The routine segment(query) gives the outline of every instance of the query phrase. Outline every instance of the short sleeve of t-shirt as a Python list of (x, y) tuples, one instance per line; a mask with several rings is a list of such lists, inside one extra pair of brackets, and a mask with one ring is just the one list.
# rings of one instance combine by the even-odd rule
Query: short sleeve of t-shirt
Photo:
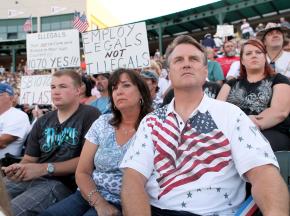
[(290, 83), (289, 79), (285, 76), (279, 73), (278, 72), (275, 76), (275, 77), (273, 81), (273, 86), (277, 84), (286, 84), (290, 85)]
[(230, 139), (233, 159), (237, 170), (240, 176), (243, 178), (243, 176), (246, 172), (255, 167), (267, 164), (273, 164), (274, 166), (279, 167), (275, 156), (268, 141), (267, 140), (260, 131), (248, 117), (247, 115), (238, 108), (231, 113), (232, 117), (233, 116), (235, 124), (233, 126), (233, 131)]
[(113, 127), (109, 124), (109, 120), (112, 118), (112, 114), (103, 114), (93, 123), (85, 136), (86, 139), (92, 143), (97, 145), (101, 145), (102, 143), (100, 140), (100, 138), (101, 134), (106, 132), (110, 127)]
[(11, 108), (13, 109), (6, 111), (8, 112), (5, 120), (4, 121), (3, 130), (0, 132), (3, 134), (8, 134), (16, 137), (23, 138), (25, 137), (30, 126), (28, 116), (24, 113), (19, 113), (22, 111), (19, 111), (14, 108)]
[(238, 80), (234, 78), (234, 79), (229, 80), (225, 83), (227, 84), (232, 88), (236, 83), (237, 81)]
[(154, 153), (154, 146), (152, 141), (151, 132), (149, 125), (151, 124), (150, 119), (150, 115), (144, 118), (141, 122), (138, 129), (136, 134), (136, 138), (134, 142), (129, 148), (126, 153), (120, 166), (120, 168), (131, 168), (137, 171), (143, 175), (144, 175), (148, 180), (151, 175), (153, 171), (154, 167), (154, 161), (153, 163)]

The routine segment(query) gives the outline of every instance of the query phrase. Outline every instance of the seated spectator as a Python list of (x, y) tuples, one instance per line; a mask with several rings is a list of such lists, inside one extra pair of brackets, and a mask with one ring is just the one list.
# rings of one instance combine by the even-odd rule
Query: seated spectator
[(259, 38), (264, 44), (266, 48), (267, 54), (267, 60), (268, 62), (277, 73), (280, 73), (284, 75), (290, 79), (290, 53), (286, 51), (283, 51), (283, 46), (285, 42), (286, 38), (287, 32), (290, 32), (290, 29), (287, 28), (279, 25), (280, 24), (272, 23), (271, 22), (266, 25), (265, 29), (257, 33), (257, 38)]
[(144, 80), (148, 86), (150, 93), (152, 101), (152, 108), (155, 109), (159, 108), (161, 105), (158, 100), (157, 101), (156, 95), (159, 90), (158, 83), (159, 78), (157, 74), (152, 70), (142, 70), (140, 74), (141, 76)]
[(0, 87), (0, 159), (5, 157), (6, 152), (16, 156), (20, 156), (26, 137), (30, 130), (30, 123), (27, 114), (13, 107), (14, 97), (14, 92), (12, 87), (8, 84), (2, 84), (1, 82)]
[(32, 216), (37, 215), (46, 208), (68, 196), (74, 188), (74, 175), (84, 141), (84, 137), (93, 122), (98, 118), (100, 113), (95, 108), (85, 105), (79, 103), (80, 90), (82, 81), (80, 75), (70, 69), (65, 71), (57, 71), (52, 75), (51, 88), (51, 96), (53, 103), (58, 109), (55, 111), (49, 112), (37, 120), (32, 129), (28, 138), (25, 154), (20, 163), (13, 164), (7, 167), (1, 167), (6, 175), (5, 183), (9, 194), (12, 200), (11, 201), (12, 210), (14, 215), (23, 216), (27, 215)]
[(8, 194), (7, 194), (5, 186), (3, 181), (2, 172), (0, 172), (0, 198), (1, 196), (0, 203), (0, 216), (12, 216), (12, 212), (10, 208), (10, 200)]
[(92, 96), (91, 91), (94, 85), (91, 79), (90, 78), (83, 75), (82, 78), (82, 83), (80, 97), (81, 98), (80, 101), (81, 104), (89, 104), (94, 100), (97, 98), (94, 96)]
[(216, 47), (215, 40), (213, 39), (211, 34), (209, 33), (208, 33), (204, 35), (204, 39), (202, 41), (202, 45), (205, 47), (215, 48)]
[(151, 111), (151, 106), (150, 93), (146, 84), (141, 78), (138, 73), (128, 69), (119, 69), (111, 75), (109, 82), (109, 95), (112, 106), (112, 114), (105, 114), (95, 121), (86, 136), (86, 141), (82, 151), (76, 174), (76, 178), (79, 189), (72, 195), (43, 212), (40, 216), (71, 216), (94, 215), (121, 215), (121, 205), (120, 194), (122, 179), (122, 171), (118, 168), (127, 149), (135, 139), (135, 134), (140, 122), (145, 115)]
[(226, 80), (231, 80), (229, 79), (237, 78), (239, 76), (240, 72), (240, 61), (236, 61), (232, 63), (229, 70), (227, 75)]
[(208, 80), (212, 82), (216, 82), (217, 84), (222, 85), (223, 83), (224, 77), (222, 69), (219, 63), (215, 61), (215, 57), (214, 59), (215, 54), (214, 50), (211, 48), (207, 47), (206, 50), (208, 61)]
[(90, 105), (97, 108), (102, 114), (111, 113), (111, 105), (109, 100), (108, 89), (108, 82), (110, 75), (109, 73), (104, 73), (100, 74), (97, 74), (93, 75), (95, 80), (95, 85), (100, 94), (100, 97), (90, 103)]
[(280, 24), (282, 27), (286, 27), (286, 28), (290, 29), (290, 23), (287, 21), (286, 21), (284, 17), (281, 17), (280, 20)]
[(258, 40), (251, 39), (243, 45), (241, 51), (241, 71), (238, 78), (228, 81), (222, 88), (218, 96), (218, 99), (230, 102), (241, 108), (251, 119), (254, 123), (262, 132), (270, 142), (273, 151), (286, 150), (290, 150), (290, 134), (289, 130), (290, 126), (290, 119), (289, 115), (290, 109), (290, 83), (287, 77), (273, 71), (273, 70), (266, 60), (266, 50), (264, 45)]
[(265, 27), (263, 23), (259, 23), (257, 27), (255, 29), (256, 33), (257, 32), (264, 30)]
[(236, 61), (239, 61), (240, 58), (237, 56), (236, 55), (236, 45), (234, 41), (229, 41), (231, 40), (224, 42), (223, 47), (224, 52), (224, 56), (222, 57), (217, 58), (216, 61), (219, 62), (222, 68), (224, 75), (224, 77), (227, 77), (227, 74), (229, 70), (232, 63)]
[(123, 212), (127, 216), (155, 216), (164, 215), (168, 216), (219, 215), (234, 215), (245, 198), (245, 179), (252, 184), (252, 194), (263, 215), (270, 215), (289, 216), (289, 195), (287, 187), (277, 168), (278, 164), (270, 145), (265, 141), (249, 118), (237, 107), (231, 104), (209, 98), (204, 94), (202, 88), (207, 76), (207, 64), (206, 55), (201, 45), (191, 37), (187, 35), (177, 36), (167, 49), (166, 53), (169, 75), (175, 93), (175, 97), (170, 104), (154, 111), (143, 118), (136, 134), (136, 138), (126, 153), (120, 167), (124, 169), (121, 195)]

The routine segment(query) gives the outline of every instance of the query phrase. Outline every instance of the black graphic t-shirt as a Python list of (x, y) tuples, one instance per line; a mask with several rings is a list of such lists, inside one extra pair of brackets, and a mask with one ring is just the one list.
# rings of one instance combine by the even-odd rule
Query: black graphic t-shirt
[[(254, 83), (250, 83), (247, 79), (233, 79), (228, 81), (227, 83), (231, 88), (230, 92), (227, 99), (227, 102), (234, 104), (240, 108), (248, 115), (257, 115), (259, 114), (270, 106), (273, 93), (273, 86), (277, 84), (286, 84), (290, 85), (289, 79), (285, 76), (281, 74), (277, 73), (277, 74), (267, 77), (260, 81)], [(290, 123), (290, 117), (288, 116), (285, 120), (276, 126), (274, 127), (278, 130), (284, 133), (289, 133), (287, 128)]]
[(27, 146), (26, 150), (26, 154), (33, 157), (39, 157), (39, 163), (50, 162), (59, 162), (68, 160), (79, 156), (83, 145), (85, 140), (84, 136), (87, 132), (93, 122), (99, 117), (100, 113), (96, 108), (86, 105), (81, 104), (76, 112), (69, 118), (64, 122), (60, 124), (57, 115), (57, 111), (50, 112), (43, 116), (38, 120), (37, 120), (32, 129), (28, 138)]

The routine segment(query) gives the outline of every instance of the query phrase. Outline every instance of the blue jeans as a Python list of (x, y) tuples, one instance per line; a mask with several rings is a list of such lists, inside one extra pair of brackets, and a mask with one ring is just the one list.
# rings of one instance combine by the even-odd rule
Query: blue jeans
[[(91, 207), (88, 203), (82, 196), (79, 190), (78, 190), (73, 194), (71, 195), (59, 202), (50, 207), (41, 213), (39, 216), (89, 216), (98, 216), (98, 215), (95, 209)], [(113, 205), (121, 211), (121, 206), (117, 204), (111, 203), (109, 203)]]

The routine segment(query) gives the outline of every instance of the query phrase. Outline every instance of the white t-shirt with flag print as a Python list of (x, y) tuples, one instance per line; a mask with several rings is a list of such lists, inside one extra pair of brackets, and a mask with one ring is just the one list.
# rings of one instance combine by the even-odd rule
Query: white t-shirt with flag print
[(146, 189), (150, 199), (150, 204), (159, 208), (180, 211), (186, 211), (201, 215), (233, 215), (245, 199), (245, 187), (244, 174), (251, 169), (261, 165), (272, 164), (278, 167), (277, 161), (269, 143), (246, 115), (236, 106), (225, 102), (214, 100), (205, 95), (197, 109), (193, 111), (188, 121), (184, 122), (174, 109), (174, 98), (170, 104), (147, 115), (142, 121), (138, 129), (136, 139), (127, 152), (121, 164), (121, 168), (129, 167), (141, 173), (147, 178)]

